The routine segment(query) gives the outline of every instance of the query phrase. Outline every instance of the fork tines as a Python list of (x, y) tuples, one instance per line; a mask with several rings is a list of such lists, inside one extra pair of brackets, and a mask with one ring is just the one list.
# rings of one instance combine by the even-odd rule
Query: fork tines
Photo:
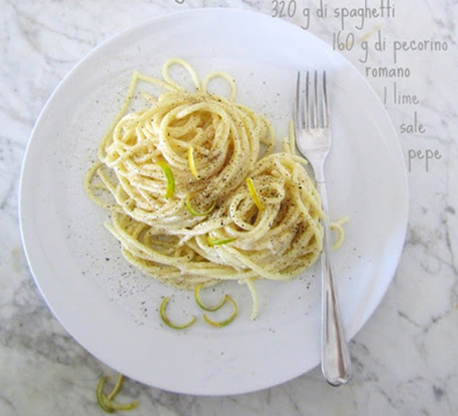
[[(326, 85), (326, 71), (323, 71), (321, 83), (319, 79), (318, 73), (315, 69), (313, 79), (313, 93), (310, 92), (310, 71), (298, 71), (297, 79), (296, 92), (295, 118), (299, 128), (306, 129), (327, 128), (329, 123), (329, 114)], [(320, 87), (322, 90), (322, 94), (318, 93)], [(305, 94), (305, 100), (302, 98)]]

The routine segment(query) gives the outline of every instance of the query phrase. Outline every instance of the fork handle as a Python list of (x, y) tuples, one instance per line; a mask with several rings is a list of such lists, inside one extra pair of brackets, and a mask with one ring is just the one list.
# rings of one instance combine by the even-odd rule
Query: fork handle
[(351, 372), (351, 363), (349, 351), (344, 331), (337, 294), (332, 257), (331, 230), (330, 232), (326, 187), (324, 180), (324, 172), (315, 172), (318, 190), (321, 196), (322, 206), (325, 216), (323, 223), (324, 236), (323, 241), (323, 252), (321, 257), (322, 273), (322, 340), (321, 353), (322, 371), (328, 383), (334, 386), (338, 386), (344, 384), (349, 380)]

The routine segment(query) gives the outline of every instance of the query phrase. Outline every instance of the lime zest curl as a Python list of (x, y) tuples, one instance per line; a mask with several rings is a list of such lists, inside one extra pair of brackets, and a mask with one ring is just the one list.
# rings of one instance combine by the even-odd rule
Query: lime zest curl
[(211, 319), (205, 314), (203, 316), (204, 320), (209, 324), (215, 327), (220, 328), (224, 327), (231, 323), (236, 317), (238, 312), (238, 308), (236, 303), (235, 302), (230, 296), (226, 295), (225, 296), (225, 300), (229, 301), (232, 305), (233, 307), (233, 311), (231, 315), (226, 320), (220, 321), (215, 321)]
[(208, 306), (204, 304), (200, 298), (200, 291), (202, 287), (202, 284), (197, 284), (195, 287), (194, 293), (194, 297), (196, 302), (200, 308), (206, 311), (213, 312), (219, 310), (225, 303), (228, 299), (230, 297), (226, 294), (223, 298), (217, 305), (213, 306)]
[(187, 152), (188, 158), (188, 164), (191, 172), (194, 177), (198, 180), (200, 180), (199, 174), (198, 174), (195, 162), (194, 155), (194, 147), (191, 145), (188, 149), (188, 154)]
[[(226, 326), (232, 322), (236, 318), (238, 311), (238, 307), (236, 303), (229, 295), (225, 294), (222, 300), (217, 304), (213, 306), (204, 305), (200, 297), (200, 291), (202, 288), (202, 284), (196, 284), (194, 292), (194, 298), (198, 306), (202, 309), (208, 312), (215, 312), (222, 308), (226, 302), (230, 302), (232, 304), (233, 310), (232, 314), (226, 319), (222, 321), (217, 321), (210, 319), (205, 313), (202, 318), (210, 325), (217, 328), (221, 328)], [(165, 297), (162, 302), (160, 308), (160, 315), (163, 322), (169, 327), (177, 330), (181, 330), (190, 327), (196, 320), (196, 316), (193, 316), (189, 322), (185, 324), (177, 324), (173, 322), (167, 317), (166, 310), (169, 299), (169, 297)], [(101, 406), (105, 404), (103, 400), (101, 400)]]
[(190, 200), (192, 196), (188, 195), (185, 202), (186, 207), (192, 216), (206, 216), (210, 214), (214, 209), (216, 205), (216, 201), (213, 202), (209, 209), (203, 212), (200, 212), (194, 209), (192, 205)]
[(175, 190), (175, 182), (173, 173), (171, 169), (167, 163), (165, 162), (159, 162), (158, 165), (160, 166), (164, 173), (166, 177), (167, 181), (167, 189), (165, 194), (165, 198), (170, 198), (174, 196)]
[(107, 395), (103, 394), (103, 389), (107, 380), (111, 377), (105, 376), (101, 378), (98, 384), (96, 391), (97, 402), (104, 411), (108, 413), (113, 413), (118, 410), (123, 411), (128, 411), (134, 409), (138, 406), (138, 402), (135, 401), (130, 403), (116, 403), (114, 400), (116, 396), (119, 392), (125, 379), (124, 375), (120, 374), (116, 383), (112, 391)]
[(258, 207), (259, 211), (263, 211), (265, 209), (264, 205), (259, 197), (251, 177), (248, 177), (246, 180), (249, 192), (256, 206)]
[(162, 302), (160, 308), (160, 315), (162, 320), (165, 324), (171, 328), (179, 330), (185, 329), (192, 325), (196, 321), (196, 317), (194, 315), (188, 323), (184, 324), (178, 324), (174, 323), (167, 317), (166, 310), (168, 302), (170, 298), (169, 297), (165, 297)]
[(209, 246), (218, 246), (228, 244), (232, 242), (236, 241), (236, 238), (224, 239), (213, 239), (209, 237), (207, 237), (207, 242)]

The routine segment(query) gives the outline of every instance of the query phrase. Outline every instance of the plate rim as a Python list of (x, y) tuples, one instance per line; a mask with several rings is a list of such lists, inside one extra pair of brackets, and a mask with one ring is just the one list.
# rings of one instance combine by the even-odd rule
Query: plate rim
[[(193, 10), (177, 11), (161, 15), (129, 27), (115, 34), (96, 46), (79, 60), (57, 85), (43, 107), (32, 130), (24, 153), (19, 182), (19, 200), (18, 207), (20, 236), (29, 268), (36, 284), (47, 305), (52, 311), (54, 316), (74, 339), (78, 343), (83, 346), (92, 354), (79, 339), (74, 338), (72, 333), (60, 319), (43, 291), (35, 273), (34, 268), (30, 260), (30, 253), (33, 249), (27, 242), (24, 220), (24, 177), (26, 173), (27, 162), (30, 157), (30, 148), (39, 126), (46, 114), (58, 91), (62, 88), (85, 61), (122, 37), (163, 21), (183, 16), (210, 15), (216, 14), (251, 15), (255, 18), (272, 19), (276, 24), (301, 30), (297, 25), (280, 19), (276, 19), (266, 14), (257, 12), (231, 8), (198, 8)], [(404, 225), (402, 235), (402, 243), (393, 262), (393, 268), (390, 278), (386, 279), (386, 283), (376, 300), (375, 307), (368, 311), (360, 326), (352, 337), (359, 332), (380, 305), (383, 298), (394, 277), (402, 255), (408, 224), (409, 199), (408, 182), (405, 159), (402, 155), (402, 147), (392, 121), (381, 100), (368, 81), (360, 72), (356, 70), (358, 76), (366, 85), (382, 110), (384, 118), (388, 124), (392, 134), (396, 138), (397, 156), (397, 162), (401, 164), (403, 196), (401, 217)], [(185, 392), (185, 394), (215, 396), (229, 394), (238, 394), (256, 391), (286, 382), (304, 373), (300, 373), (277, 383), (227, 393), (199, 392)], [(354, 65), (344, 56), (339, 54), (342, 59), (346, 61), (348, 65), (355, 69)], [(325, 41), (308, 31), (308, 34), (329, 46)], [(157, 386), (161, 389), (176, 392), (182, 392), (166, 387)], [(95, 356), (102, 361), (107, 361)], [(113, 364), (108, 364), (114, 368)]]

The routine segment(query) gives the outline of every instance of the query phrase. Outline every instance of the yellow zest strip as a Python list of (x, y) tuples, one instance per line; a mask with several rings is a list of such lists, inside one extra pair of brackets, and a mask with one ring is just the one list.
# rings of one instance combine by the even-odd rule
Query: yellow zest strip
[(197, 179), (199, 180), (200, 178), (197, 171), (195, 163), (194, 154), (194, 147), (191, 145), (188, 149), (188, 161), (189, 167), (193, 176)]
[(227, 295), (226, 294), (220, 302), (220, 303), (212, 307), (204, 305), (200, 298), (200, 292), (202, 285), (203, 284), (198, 284), (195, 286), (194, 297), (196, 302), (201, 309), (212, 312), (218, 310), (225, 304), (226, 300), (228, 300), (229, 296)]
[(100, 379), (96, 392), (97, 399), (98, 403), (102, 409), (108, 413), (113, 413), (114, 411), (115, 410), (110, 407), (109, 407), (105, 400), (107, 398), (106, 397), (103, 393), (103, 388), (105, 383), (109, 376), (105, 376)]
[(216, 201), (214, 201), (210, 208), (207, 210), (203, 212), (199, 212), (195, 210), (192, 206), (190, 201), (191, 197), (192, 196), (188, 195), (185, 203), (187, 208), (191, 215), (196, 216), (206, 216), (210, 214), (214, 209), (216, 205)]
[(172, 170), (170, 168), (167, 163), (163, 162), (159, 162), (159, 165), (163, 171), (166, 177), (167, 181), (167, 190), (165, 196), (166, 198), (170, 198), (174, 196), (175, 190), (175, 182)]
[(212, 239), (209, 237), (207, 237), (207, 242), (209, 245), (210, 246), (216, 246), (221, 245), (228, 244), (236, 240), (236, 238), (226, 239), (219, 240), (213, 239)]
[(254, 185), (252, 178), (248, 177), (246, 180), (248, 186), (249, 192), (255, 204), (261, 212), (262, 211), (264, 210), (264, 206), (262, 202), (259, 198), (255, 188)]
[(230, 296), (226, 295), (225, 298), (232, 304), (233, 308), (233, 312), (229, 318), (225, 320), (221, 321), (214, 321), (209, 318), (204, 313), (203, 317), (206, 322), (211, 325), (215, 327), (220, 328), (228, 325), (229, 324), (236, 318), (238, 310), (237, 304), (235, 302)]
[(114, 399), (120, 390), (122, 386), (124, 379), (124, 375), (120, 374), (116, 383), (111, 393), (107, 397), (103, 392), (103, 390), (105, 383), (109, 378), (107, 375), (101, 378), (97, 387), (96, 394), (98, 403), (103, 410), (108, 413), (113, 413), (118, 410), (128, 411), (133, 409), (137, 407), (139, 403), (135, 402), (125, 404), (115, 403)]
[(161, 304), (160, 309), (160, 315), (163, 322), (168, 326), (174, 329), (181, 330), (187, 328), (193, 324), (196, 320), (196, 318), (194, 315), (192, 318), (188, 323), (182, 325), (176, 324), (170, 321), (166, 315), (166, 309), (169, 299), (169, 297), (165, 297)]

